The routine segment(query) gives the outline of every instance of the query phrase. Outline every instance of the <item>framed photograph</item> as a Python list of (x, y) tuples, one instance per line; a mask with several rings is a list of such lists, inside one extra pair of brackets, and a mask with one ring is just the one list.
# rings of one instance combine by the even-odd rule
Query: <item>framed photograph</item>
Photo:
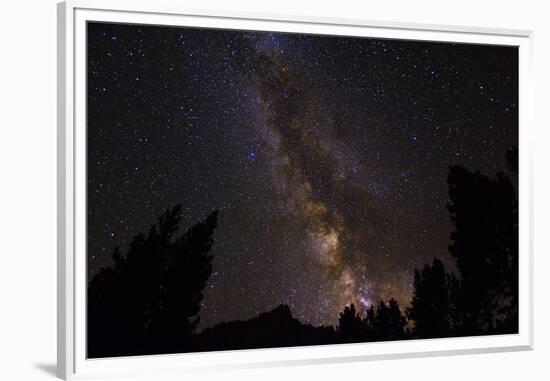
[(530, 32), (524, 31), (262, 15), (186, 11), (138, 1), (119, 6), (99, 1), (70, 1), (58, 5), (58, 375), (63, 378), (184, 370), (208, 367), (259, 366), (532, 349), (532, 229)]

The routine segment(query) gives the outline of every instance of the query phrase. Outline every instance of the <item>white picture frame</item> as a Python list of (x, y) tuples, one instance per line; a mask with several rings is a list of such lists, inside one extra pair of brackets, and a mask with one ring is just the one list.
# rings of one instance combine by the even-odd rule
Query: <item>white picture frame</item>
[[(163, 5), (146, 1), (118, 2), (77, 0), (58, 3), (58, 297), (58, 377), (68, 379), (161, 372), (175, 372), (208, 367), (224, 368), (248, 366), (266, 366), (365, 360), (406, 358), (412, 357), (505, 351), (531, 350), (533, 346), (533, 269), (532, 234), (533, 230), (532, 179), (533, 114), (531, 57), (532, 53), (532, 35), (530, 31), (415, 24), (273, 15), (264, 15), (188, 10), (175, 5)], [(86, 83), (85, 26), (87, 21), (95, 21), (240, 29), (419, 40), (511, 45), (519, 47), (519, 250), (519, 334), (505, 335), (332, 345), (271, 349), (228, 351), (98, 359), (86, 359), (85, 311), (86, 275), (85, 267), (86, 155), (85, 145), (86, 105)]]

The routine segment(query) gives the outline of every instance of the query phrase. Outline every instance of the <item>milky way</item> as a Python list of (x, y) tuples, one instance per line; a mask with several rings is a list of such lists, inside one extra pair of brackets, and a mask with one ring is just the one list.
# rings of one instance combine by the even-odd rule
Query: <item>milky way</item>
[(181, 203), (184, 210), (183, 227), (192, 225), (213, 210), (220, 210), (220, 223), (215, 235), (213, 275), (208, 283), (201, 313), (201, 328), (223, 321), (250, 318), (281, 303), (288, 304), (296, 318), (315, 324), (335, 324), (343, 307), (351, 302), (363, 307), (394, 296), (403, 308), (410, 301), (413, 270), (437, 257), (453, 268), (447, 248), (451, 227), (446, 207), (447, 197), (446, 178), (449, 165), (457, 164), (492, 175), (505, 169), (504, 152), (517, 144), (517, 48), (269, 33), (90, 23), (88, 29), (88, 252), (89, 276), (111, 263), (110, 256), (116, 245), (126, 246), (133, 235), (146, 230), (156, 217), (173, 204)]
[(286, 199), (288, 212), (299, 220), (307, 234), (305, 254), (312, 260), (313, 265), (308, 267), (310, 271), (318, 273), (322, 285), (317, 295), (312, 295), (316, 299), (322, 301), (322, 310), (328, 320), (331, 316), (337, 316), (338, 308), (352, 302), (356, 303), (367, 299), (365, 295), (368, 290), (359, 290), (352, 268), (343, 261), (342, 237), (348, 230), (342, 213), (335, 207), (326, 204), (322, 189), (313, 185), (315, 180), (322, 179), (322, 186), (337, 192), (338, 185), (345, 177), (345, 150), (337, 150), (333, 121), (325, 116), (323, 102), (316, 97), (314, 85), (305, 79), (305, 73), (285, 58), (276, 39), (267, 36), (268, 42), (262, 41), (257, 44), (254, 67), (258, 68), (251, 76), (252, 88), (257, 90), (260, 95), (261, 121), (254, 127), (259, 127), (261, 136), (265, 136), (264, 141), (273, 154), (277, 169), (273, 175), (275, 183)]

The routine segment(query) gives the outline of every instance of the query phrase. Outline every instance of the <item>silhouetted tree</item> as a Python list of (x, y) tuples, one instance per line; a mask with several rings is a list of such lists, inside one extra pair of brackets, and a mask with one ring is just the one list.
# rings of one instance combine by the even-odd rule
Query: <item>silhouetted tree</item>
[(402, 315), (397, 302), (395, 299), (391, 298), (388, 303), (381, 301), (376, 308), (376, 313), (373, 312), (374, 308), (367, 310), (367, 315), (363, 322), (366, 332), (372, 336), (366, 338), (368, 341), (377, 340), (393, 340), (405, 338), (406, 317)]
[[(515, 196), (515, 201), (513, 210), (514, 218), (513, 234), (511, 242), (511, 248), (509, 257), (509, 265), (505, 272), (505, 290), (504, 295), (509, 299), (509, 303), (502, 304), (498, 311), (503, 318), (497, 321), (497, 331), (504, 333), (514, 333), (518, 332), (518, 303), (519, 281), (518, 277), (519, 271), (519, 260), (518, 256), (519, 248), (519, 222), (518, 197), (516, 191)], [(513, 176), (517, 176), (519, 169), (519, 155), (517, 147), (510, 147), (506, 153), (506, 160), (508, 169)]]
[(370, 304), (372, 305), (366, 310), (366, 314), (362, 322), (362, 326), (363, 338), (366, 341), (374, 341), (378, 339), (378, 335), (376, 331), (376, 314), (374, 304)]
[(349, 307), (347, 306), (345, 307), (343, 312), (340, 313), (339, 322), (339, 332), (343, 341), (348, 342), (361, 341), (362, 321), (355, 308), (355, 305), (352, 303)]
[(197, 324), (204, 287), (212, 271), (212, 256), (209, 252), (213, 242), (212, 236), (217, 224), (217, 212), (214, 212), (203, 221), (190, 228), (184, 235), (174, 238), (181, 218), (181, 208), (178, 204), (163, 214), (159, 219), (157, 224), (151, 226), (148, 234), (140, 233), (134, 237), (125, 256), (117, 248), (113, 254), (114, 266), (100, 271), (91, 281), (88, 288), (88, 357), (97, 357), (139, 354), (165, 353), (184, 349)]
[(434, 259), (432, 265), (425, 265), (421, 271), (415, 268), (413, 297), (411, 303), (411, 307), (407, 309), (407, 317), (414, 322), (414, 336), (420, 338), (446, 337), (450, 335), (451, 327), (451, 315), (452, 311), (450, 289), (449, 284), (449, 277), (442, 262), (438, 259)]
[(512, 318), (500, 316), (507, 307), (517, 305), (517, 197), (512, 183), (508, 177), (501, 173), (497, 174), (496, 180), (477, 172), (473, 173), (459, 166), (451, 166), (448, 179), (450, 202), (447, 206), (455, 228), (451, 235), (450, 253), (455, 257), (460, 276), (459, 290), (456, 296), (457, 317), (459, 333), (471, 335), (489, 333), (494, 333), (499, 320)]

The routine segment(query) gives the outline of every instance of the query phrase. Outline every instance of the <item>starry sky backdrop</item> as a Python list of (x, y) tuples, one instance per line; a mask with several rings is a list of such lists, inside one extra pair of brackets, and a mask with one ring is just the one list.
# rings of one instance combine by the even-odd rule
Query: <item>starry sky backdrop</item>
[(505, 169), (505, 149), (518, 144), (518, 52), (516, 47), (489, 46), (259, 32), (94, 23), (88, 23), (88, 268), (90, 278), (103, 266), (109, 266), (115, 245), (126, 247), (133, 235), (146, 230), (166, 208), (181, 202), (184, 212), (182, 227), (188, 227), (215, 210), (220, 210), (219, 227), (215, 234), (214, 271), (207, 286), (201, 314), (201, 328), (223, 321), (250, 318), (281, 303), (289, 304), (295, 317), (314, 324), (335, 324), (344, 305), (353, 302), (362, 307), (393, 296), (405, 307), (411, 298), (413, 270), (438, 257), (453, 267), (447, 248), (452, 227), (446, 210), (448, 165), (457, 164), (492, 175)]

